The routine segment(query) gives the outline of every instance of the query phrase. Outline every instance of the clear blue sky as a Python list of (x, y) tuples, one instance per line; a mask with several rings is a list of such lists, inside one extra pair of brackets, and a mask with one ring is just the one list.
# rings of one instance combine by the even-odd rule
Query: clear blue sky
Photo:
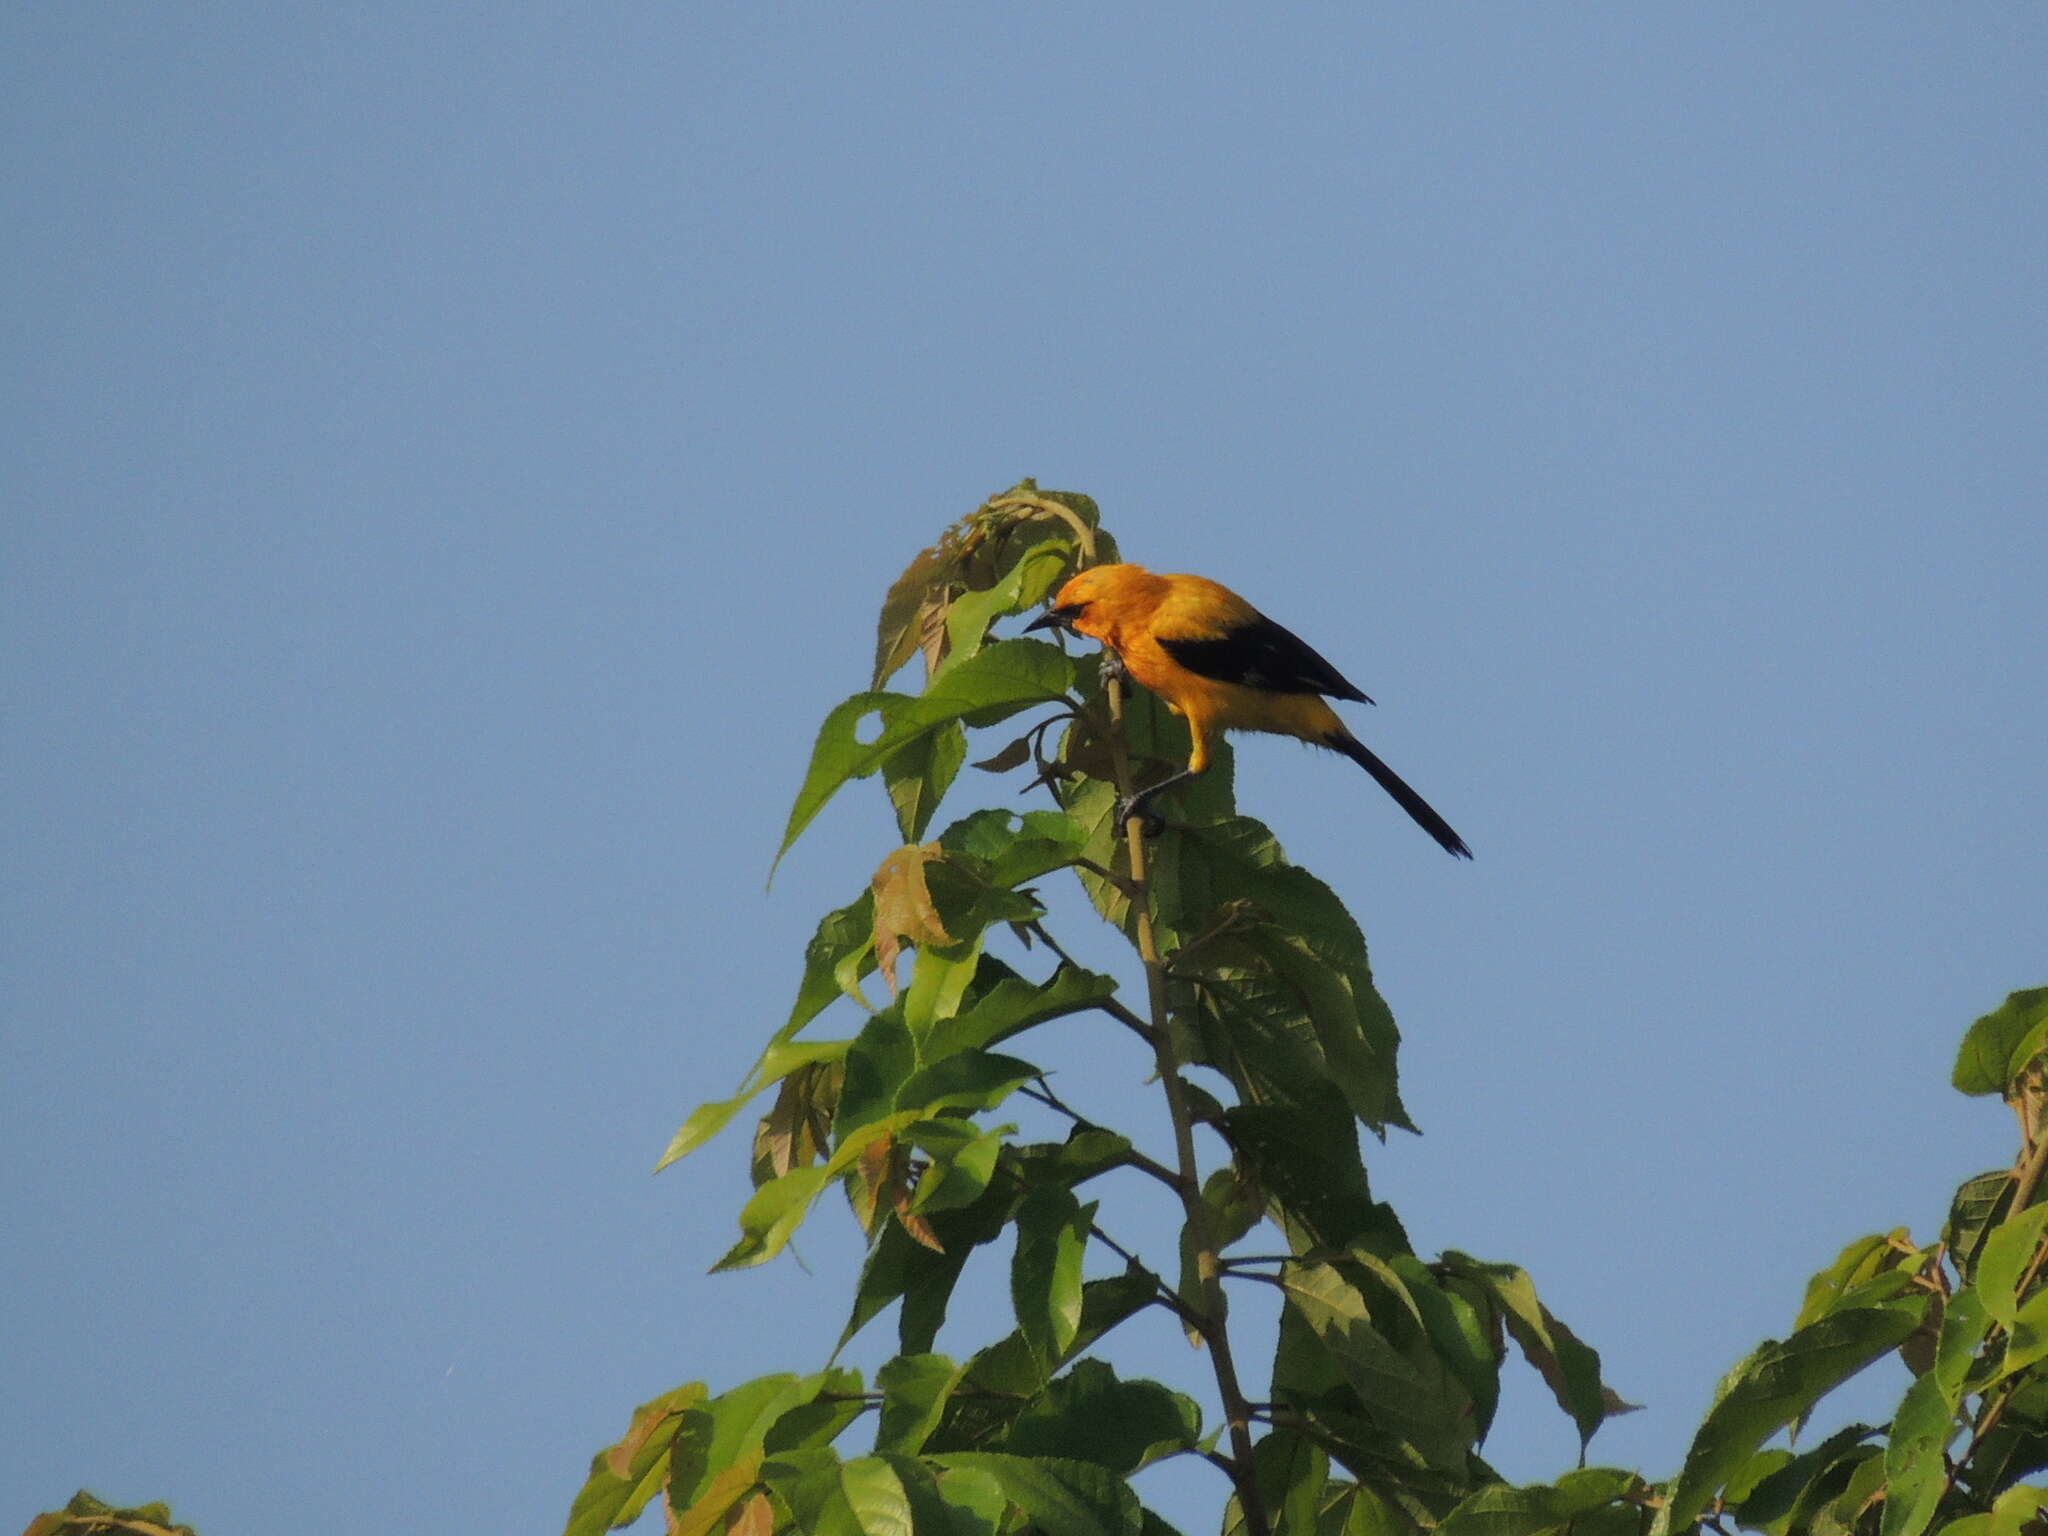
[[(787, 1003), (809, 926), (856, 890), (892, 839), (876, 792), (837, 801), (764, 895), (761, 882), (821, 714), (865, 681), (872, 615), (893, 573), (941, 527), (1020, 475), (1095, 494), (1132, 559), (1227, 577), (1380, 699), (1354, 722), (1469, 837), (1477, 862), (1449, 861), (1346, 763), (1267, 741), (1241, 751), (1240, 800), (1354, 905), (1407, 1038), (1404, 1085), (1425, 1132), (1372, 1154), (1420, 1244), (1520, 1260), (1646, 1410), (1595, 1441), (1594, 1458), (1670, 1472), (1720, 1370), (1792, 1314), (1803, 1277), (1861, 1231), (1937, 1225), (1954, 1182), (2007, 1156), (2009, 1118), (1945, 1087), (1958, 1032), (2011, 988), (2048, 982), (2047, 689), (2047, 12), (2035, 6), (1410, 7), (364, 7), (13, 5), (0, 14), (0, 326), (0, 766), (6, 789), (0, 970), (2, 1522), (68, 1496), (166, 1497), (206, 1534), (558, 1529), (589, 1455), (659, 1389), (823, 1362), (855, 1254), (828, 1208), (795, 1265), (708, 1279), (745, 1188), (739, 1136), (652, 1180), (647, 1169), (688, 1107), (729, 1089)], [(1076, 1027), (1046, 1048), (1063, 1084), (1112, 1106), (1140, 1092), (1145, 1070)], [(1517, 1477), (1563, 1469), (1569, 1430), (1523, 1386), (1489, 1449)], [(987, 1274), (941, 1347), (973, 1348), (1007, 1304)], [(1199, 1472), (1152, 1495), (1190, 1525), (1216, 1493)]]

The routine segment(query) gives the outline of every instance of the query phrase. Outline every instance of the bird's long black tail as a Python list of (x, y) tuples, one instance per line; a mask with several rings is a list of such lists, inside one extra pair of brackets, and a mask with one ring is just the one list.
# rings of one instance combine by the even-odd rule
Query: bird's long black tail
[(1323, 738), (1324, 744), (1348, 757), (1367, 771), (1414, 820), (1452, 855), (1470, 859), (1472, 854), (1465, 842), (1433, 808), (1386, 764), (1355, 738), (1346, 733), (1334, 733)]

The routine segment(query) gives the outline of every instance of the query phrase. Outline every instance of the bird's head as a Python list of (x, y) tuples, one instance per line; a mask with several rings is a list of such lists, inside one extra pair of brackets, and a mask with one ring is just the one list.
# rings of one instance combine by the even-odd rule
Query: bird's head
[(1098, 639), (1108, 630), (1111, 613), (1128, 598), (1134, 588), (1152, 579), (1142, 567), (1126, 564), (1108, 564), (1084, 569), (1068, 580), (1054, 596), (1051, 607), (1028, 627), (1026, 631), (1062, 627)]

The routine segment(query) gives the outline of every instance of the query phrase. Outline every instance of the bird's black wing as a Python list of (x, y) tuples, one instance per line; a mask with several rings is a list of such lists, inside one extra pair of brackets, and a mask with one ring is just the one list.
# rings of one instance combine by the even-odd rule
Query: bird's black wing
[(1157, 636), (1159, 645), (1173, 660), (1202, 677), (1271, 692), (1320, 695), (1371, 704), (1371, 699), (1339, 673), (1325, 658), (1287, 629), (1262, 615), (1212, 636), (1186, 638)]

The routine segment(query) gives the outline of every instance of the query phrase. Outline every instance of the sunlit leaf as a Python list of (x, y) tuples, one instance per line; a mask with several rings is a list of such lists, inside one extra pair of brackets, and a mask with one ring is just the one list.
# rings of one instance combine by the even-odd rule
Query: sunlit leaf
[[(1056, 646), (1022, 638), (1000, 642), (948, 669), (917, 696), (872, 691), (854, 695), (830, 712), (820, 729), (804, 782), (798, 793), (777, 855), (777, 862), (837, 790), (851, 779), (870, 776), (909, 742), (957, 722), (975, 726), (991, 724), (1033, 704), (1058, 701), (1072, 682), (1072, 662)], [(873, 719), (880, 725), (863, 736), (863, 722)]]
[(1887, 1234), (1875, 1234), (1858, 1239), (1845, 1246), (1833, 1264), (1810, 1278), (1802, 1305), (1794, 1323), (1795, 1328), (1805, 1326), (1848, 1302), (1848, 1298), (1862, 1286), (1881, 1275), (1897, 1270), (1914, 1251), (1905, 1229), (1899, 1228)]
[(2042, 1240), (2044, 1227), (2048, 1227), (2048, 1205), (2037, 1205), (2005, 1220), (1987, 1237), (1976, 1270), (1974, 1289), (1991, 1319), (2011, 1330), (2020, 1310), (2023, 1283)]
[(678, 1504), (671, 1489), (669, 1536), (708, 1536), (713, 1529), (722, 1526), (734, 1506), (750, 1493), (757, 1480), (760, 1457), (757, 1453), (720, 1466), (700, 1493), (686, 1506)]
[(802, 1221), (812, 1201), (829, 1178), (825, 1167), (813, 1166), (794, 1169), (758, 1189), (740, 1213), (741, 1238), (712, 1268), (716, 1272), (760, 1264), (778, 1253)]
[(842, 1490), (862, 1536), (912, 1536), (911, 1508), (902, 1481), (891, 1464), (880, 1456), (868, 1456), (846, 1461), (841, 1468)]
[(1931, 1372), (1918, 1377), (1906, 1391), (1893, 1422), (1885, 1457), (1886, 1497), (1881, 1521), (1881, 1536), (1919, 1536), (1933, 1516), (1946, 1483), (1946, 1448), (1960, 1428), (1956, 1420), (1956, 1404), (1950, 1401), (1937, 1377)]

